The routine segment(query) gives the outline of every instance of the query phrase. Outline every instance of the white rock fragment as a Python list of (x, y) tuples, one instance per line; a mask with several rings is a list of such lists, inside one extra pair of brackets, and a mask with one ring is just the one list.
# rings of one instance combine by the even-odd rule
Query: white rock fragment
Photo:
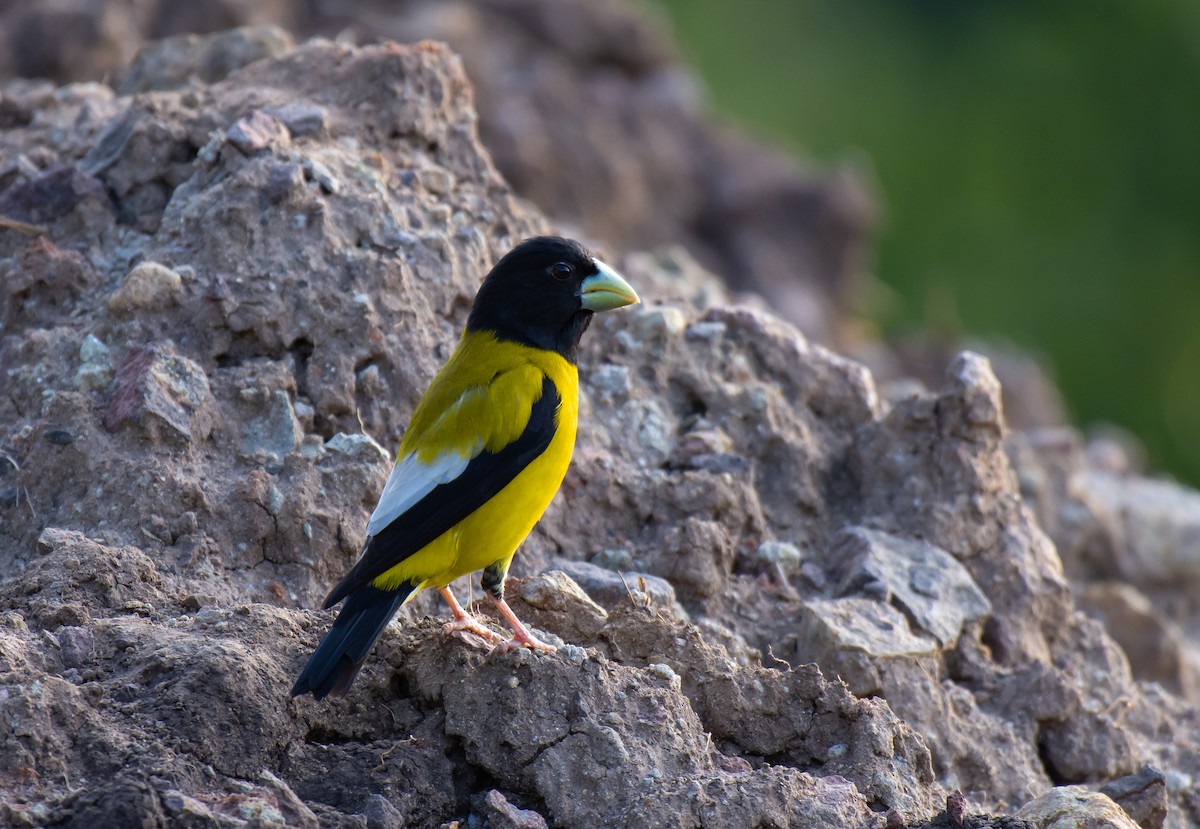
[(74, 378), (74, 385), (81, 391), (98, 391), (107, 388), (112, 381), (113, 373), (109, 358), (109, 348), (92, 334), (88, 334), (80, 345), (80, 364)]
[(798, 570), (802, 561), (802, 553), (796, 545), (788, 542), (766, 541), (759, 545), (755, 554), (760, 561), (769, 564), (778, 564), (785, 574), (792, 574)]
[(353, 457), (357, 457), (375, 455), (388, 461), (392, 460), (391, 454), (369, 435), (338, 433), (324, 444), (327, 451)]

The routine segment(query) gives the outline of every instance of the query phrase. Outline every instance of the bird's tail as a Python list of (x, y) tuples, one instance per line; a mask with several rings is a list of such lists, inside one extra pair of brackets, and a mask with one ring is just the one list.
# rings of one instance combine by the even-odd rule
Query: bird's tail
[(395, 613), (415, 590), (414, 585), (404, 584), (396, 590), (382, 590), (366, 585), (359, 587), (348, 596), (336, 620), (310, 658), (291, 690), (292, 697), (311, 692), (317, 701), (329, 694), (337, 696), (345, 694), (356, 677), (373, 645)]

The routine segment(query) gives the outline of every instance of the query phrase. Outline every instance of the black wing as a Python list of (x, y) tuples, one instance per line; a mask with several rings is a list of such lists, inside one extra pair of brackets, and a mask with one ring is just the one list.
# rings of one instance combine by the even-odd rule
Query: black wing
[(370, 581), (423, 548), (469, 515), (498, 493), (549, 446), (556, 430), (555, 419), (561, 400), (556, 386), (548, 376), (544, 376), (541, 396), (532, 407), (528, 424), (517, 440), (497, 452), (484, 451), (470, 461), (465, 470), (454, 480), (437, 486), (378, 533), (368, 538), (358, 562), (327, 596), (323, 607), (329, 608), (343, 599), (357, 587)]

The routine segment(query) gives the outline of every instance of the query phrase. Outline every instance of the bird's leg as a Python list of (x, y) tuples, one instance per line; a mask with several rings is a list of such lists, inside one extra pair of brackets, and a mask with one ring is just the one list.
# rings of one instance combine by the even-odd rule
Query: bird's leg
[(497, 643), (495, 650), (502, 654), (522, 647), (552, 653), (556, 651), (555, 647), (534, 637), (520, 620), (516, 616), (504, 599), (504, 584), (507, 574), (508, 562), (492, 564), (481, 573), (482, 586), (514, 633), (513, 638)]
[(439, 589), (439, 591), (450, 607), (454, 619), (444, 625), (443, 630), (446, 635), (461, 631), (473, 633), (494, 644), (498, 644), (503, 641), (503, 637), (483, 624), (473, 615), (463, 609), (447, 586)]
[(511, 628), (514, 634), (512, 638), (501, 642), (496, 646), (496, 650), (503, 653), (523, 647), (550, 653), (556, 652), (556, 647), (534, 637), (516, 616), (504, 600), (493, 598), (497, 607)]

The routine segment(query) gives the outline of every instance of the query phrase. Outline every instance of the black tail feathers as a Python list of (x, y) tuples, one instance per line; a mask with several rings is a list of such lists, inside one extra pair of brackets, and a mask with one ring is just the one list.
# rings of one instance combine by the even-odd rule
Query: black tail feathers
[(414, 590), (412, 585), (403, 585), (395, 591), (385, 591), (363, 584), (348, 596), (343, 607), (334, 623), (310, 658), (291, 690), (292, 697), (310, 692), (317, 701), (330, 694), (337, 696), (344, 695), (355, 679), (373, 645), (395, 613)]

